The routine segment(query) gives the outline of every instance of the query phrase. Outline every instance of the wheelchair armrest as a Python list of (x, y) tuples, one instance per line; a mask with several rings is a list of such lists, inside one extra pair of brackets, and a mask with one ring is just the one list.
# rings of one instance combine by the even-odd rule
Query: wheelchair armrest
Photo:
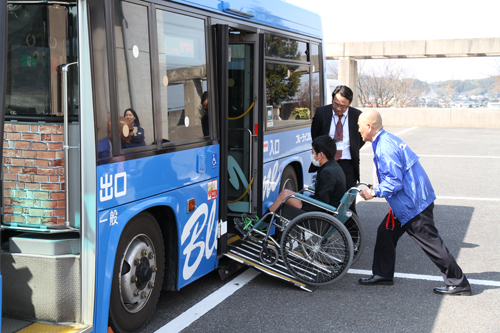
[(350, 214), (347, 214), (349, 208), (352, 201), (351, 199), (347, 199), (346, 195), (344, 195), (343, 200), (345, 196), (348, 203), (348, 206), (341, 201), (340, 209), (334, 207), (323, 202), (307, 196), (303, 195), (299, 193), (295, 193), (295, 197), (300, 199), (306, 202), (308, 202), (334, 213), (337, 219), (344, 223), (350, 218)]
[(323, 202), (318, 200), (304, 195), (299, 193), (295, 193), (295, 197), (300, 199), (306, 202), (308, 202), (325, 209), (330, 211), (335, 212), (336, 210), (336, 208)]

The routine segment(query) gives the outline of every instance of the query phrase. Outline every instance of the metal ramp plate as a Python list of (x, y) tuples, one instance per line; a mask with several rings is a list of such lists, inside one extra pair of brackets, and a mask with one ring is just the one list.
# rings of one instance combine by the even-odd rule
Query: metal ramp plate
[(225, 256), (244, 264), (252, 267), (276, 278), (278, 278), (294, 285), (306, 291), (312, 292), (318, 287), (312, 285), (306, 284), (297, 280), (288, 270), (286, 266), (280, 257), (275, 265), (270, 266), (262, 262), (259, 256), (261, 248), (260, 243), (240, 239), (228, 245), (228, 251)]

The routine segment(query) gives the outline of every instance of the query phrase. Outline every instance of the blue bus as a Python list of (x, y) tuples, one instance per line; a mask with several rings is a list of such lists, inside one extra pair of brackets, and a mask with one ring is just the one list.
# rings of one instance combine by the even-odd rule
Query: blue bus
[(309, 172), (311, 139), (310, 126), (314, 110), (325, 102), (326, 92), (321, 20), (320, 16), (279, 0), (142, 0), (1, 1), (0, 12), (0, 127), (3, 132), (1, 267), (4, 332), (15, 332), (27, 326), (31, 331), (49, 331), (52, 325), (66, 325), (66, 332), (124, 332), (138, 332), (154, 311), (161, 290), (178, 290), (225, 264), (229, 239), (235, 235), (233, 219), (244, 214), (262, 215), (283, 188), (298, 190), (312, 182)]

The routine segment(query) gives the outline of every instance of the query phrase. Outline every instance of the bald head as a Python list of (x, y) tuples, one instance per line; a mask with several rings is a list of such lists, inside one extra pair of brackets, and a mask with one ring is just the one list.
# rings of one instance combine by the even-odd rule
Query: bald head
[(377, 110), (373, 109), (371, 109), (364, 112), (360, 115), (359, 120), (371, 125), (376, 132), (377, 132), (383, 127), (382, 123), (382, 119), (380, 114)]
[(382, 128), (382, 119), (380, 114), (377, 110), (371, 109), (361, 113), (359, 117), (358, 122), (359, 131), (364, 141), (372, 142), (375, 136)]

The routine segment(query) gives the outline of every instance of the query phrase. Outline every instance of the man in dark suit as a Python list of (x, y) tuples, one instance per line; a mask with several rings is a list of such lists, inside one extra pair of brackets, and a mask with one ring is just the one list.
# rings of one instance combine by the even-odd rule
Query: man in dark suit
[[(337, 152), (335, 159), (343, 170), (346, 178), (346, 188), (348, 189), (356, 185), (360, 178), (360, 172), (359, 167), (360, 163), (359, 152), (364, 143), (358, 130), (358, 121), (361, 111), (350, 106), (353, 99), (353, 92), (349, 87), (341, 85), (336, 87), (332, 94), (332, 104), (317, 108), (316, 112), (313, 119), (311, 129), (311, 135), (313, 140), (319, 136), (327, 134), (337, 140)], [(316, 172), (318, 169), (311, 164), (308, 172)], [(355, 200), (349, 208), (356, 214)]]

